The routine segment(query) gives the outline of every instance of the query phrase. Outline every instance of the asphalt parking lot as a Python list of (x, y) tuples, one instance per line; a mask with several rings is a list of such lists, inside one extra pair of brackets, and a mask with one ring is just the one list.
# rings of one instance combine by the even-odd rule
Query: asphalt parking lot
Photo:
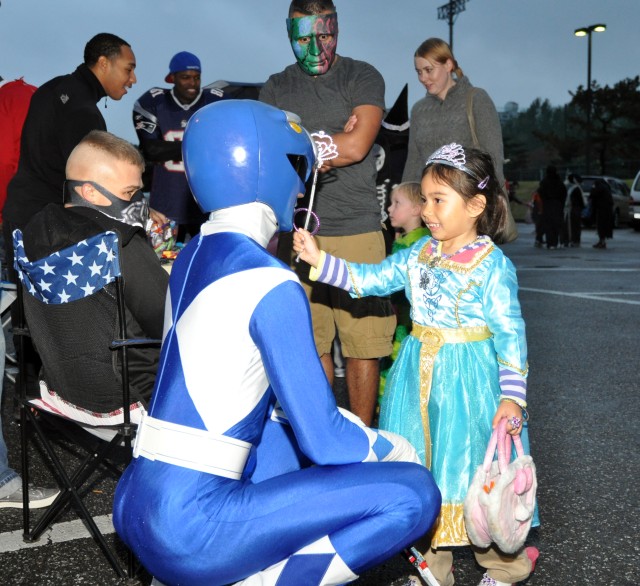
[[(521, 238), (503, 248), (518, 268), (521, 301), (527, 326), (530, 370), (529, 387), (531, 446), (538, 470), (541, 528), (532, 531), (528, 541), (542, 552), (535, 572), (523, 586), (638, 586), (640, 582), (640, 485), (640, 376), (640, 233), (627, 229), (618, 230), (606, 251), (591, 248), (596, 239), (592, 230), (584, 232), (582, 248), (549, 251), (533, 247), (532, 226), (520, 225)], [(82, 525), (70, 514), (37, 544), (26, 546), (21, 539), (21, 510), (1, 509), (0, 514), (0, 583), (9, 585), (56, 586), (121, 584), (92, 540), (84, 536)], [(414, 571), (400, 555), (359, 577), (356, 586), (401, 586)], [(96, 479), (90, 498), (91, 510), (107, 525), (115, 481), (105, 476)], [(467, 549), (455, 552), (455, 573), (457, 586), (476, 586), (482, 574)], [(4, 394), (3, 423), (12, 465), (19, 467), (18, 427), (12, 417), (10, 385)], [(36, 483), (51, 483), (47, 469), (39, 463), (34, 470)], [(147, 586), (151, 579), (144, 574), (128, 584)], [(344, 404), (344, 382), (338, 378), (335, 391)]]

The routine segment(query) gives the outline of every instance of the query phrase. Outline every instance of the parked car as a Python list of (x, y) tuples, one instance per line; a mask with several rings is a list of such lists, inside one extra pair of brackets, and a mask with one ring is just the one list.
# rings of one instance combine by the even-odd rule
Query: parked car
[(636, 231), (640, 231), (640, 170), (634, 180), (630, 192), (631, 201), (630, 220), (631, 225)]
[[(631, 200), (629, 186), (622, 180), (611, 176), (595, 175), (587, 175), (582, 177), (581, 187), (583, 191), (585, 200), (585, 209), (588, 209), (589, 196), (594, 183), (596, 179), (603, 179), (607, 182), (611, 189), (614, 203), (614, 227), (617, 228), (622, 224), (626, 224), (631, 222)], [(593, 219), (586, 216), (584, 224), (588, 226), (593, 225)]]

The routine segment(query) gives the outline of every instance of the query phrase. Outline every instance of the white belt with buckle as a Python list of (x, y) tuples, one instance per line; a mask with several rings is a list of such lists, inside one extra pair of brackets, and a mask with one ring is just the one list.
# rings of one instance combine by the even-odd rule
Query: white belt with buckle
[(236, 480), (241, 478), (252, 444), (241, 440), (182, 425), (172, 423), (154, 418), (145, 413), (138, 427), (133, 452), (133, 458), (142, 457)]

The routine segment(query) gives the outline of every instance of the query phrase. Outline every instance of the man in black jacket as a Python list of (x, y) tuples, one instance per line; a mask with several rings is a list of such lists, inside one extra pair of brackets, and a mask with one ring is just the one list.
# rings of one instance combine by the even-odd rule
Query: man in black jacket
[[(124, 292), (128, 333), (130, 337), (161, 338), (168, 276), (148, 242), (144, 230), (147, 208), (141, 192), (144, 161), (138, 150), (128, 142), (104, 131), (91, 131), (72, 152), (66, 167), (67, 180), (64, 185), (64, 206), (49, 204), (32, 218), (22, 232), (26, 255), (33, 262), (108, 230), (118, 233), (121, 249), (120, 264), (124, 282)], [(86, 299), (80, 299), (71, 303), (56, 305), (57, 309), (46, 314), (46, 329), (51, 333), (44, 342), (36, 340), (43, 363), (43, 373), (50, 392), (41, 392), (43, 400), (74, 419), (92, 417), (103, 423), (121, 404), (119, 370), (108, 347), (114, 332), (115, 324), (101, 328), (98, 324), (104, 321), (104, 309)], [(129, 367), (133, 411), (145, 405), (151, 395), (159, 358), (159, 348), (133, 349), (129, 350)], [(94, 354), (86, 350), (91, 344), (96, 349)]]
[(130, 46), (126, 41), (112, 34), (100, 33), (92, 38), (85, 46), (84, 61), (73, 73), (57, 77), (40, 86), (33, 95), (23, 129), (18, 170), (9, 185), (3, 216), (5, 223), (11, 224), (10, 228), (23, 227), (34, 214), (50, 202), (62, 205), (62, 187), (65, 177), (65, 164), (72, 150), (90, 130), (106, 130), (106, 123), (96, 103), (105, 96), (119, 101), (136, 81), (135, 73), (136, 61)]

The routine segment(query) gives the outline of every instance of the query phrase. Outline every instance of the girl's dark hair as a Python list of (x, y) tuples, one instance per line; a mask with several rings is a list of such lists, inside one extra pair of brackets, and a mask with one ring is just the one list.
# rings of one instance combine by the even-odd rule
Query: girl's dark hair
[(473, 148), (464, 148), (466, 160), (465, 166), (471, 174), (457, 168), (440, 163), (434, 163), (424, 168), (422, 178), (429, 174), (436, 181), (446, 184), (456, 192), (467, 202), (480, 193), (487, 201), (484, 210), (476, 219), (476, 229), (479, 235), (488, 235), (497, 244), (505, 242), (508, 215), (507, 208), (507, 200), (497, 179), (493, 159), (487, 152)]
[(337, 12), (332, 0), (293, 0), (290, 5), (289, 10), (289, 17), (290, 19), (295, 11), (306, 15), (315, 15), (330, 11), (333, 12)]
[(119, 56), (121, 51), (121, 46), (131, 47), (125, 40), (111, 33), (99, 33), (89, 40), (84, 49), (84, 62), (89, 68), (97, 63), (99, 58), (103, 56), (111, 60)]

